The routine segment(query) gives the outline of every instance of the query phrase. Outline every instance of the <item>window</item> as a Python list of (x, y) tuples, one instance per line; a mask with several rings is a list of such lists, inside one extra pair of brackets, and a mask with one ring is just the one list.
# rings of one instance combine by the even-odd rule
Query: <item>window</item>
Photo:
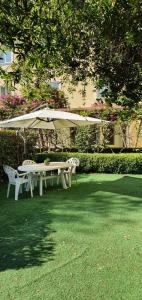
[(9, 92), (7, 86), (0, 86), (0, 96), (6, 95), (10, 93)]
[(55, 81), (53, 81), (48, 84), (52, 87), (51, 88), (58, 90), (62, 89), (61, 88), (61, 82), (59, 81), (53, 80)]
[(0, 65), (6, 64), (10, 64), (11, 63), (13, 58), (12, 51), (7, 51), (3, 52), (0, 52)]
[(95, 88), (95, 86), (93, 90), (96, 101), (97, 100), (103, 101), (104, 103), (105, 97), (105, 92), (109, 89), (107, 88), (109, 87), (105, 86), (101, 88)]

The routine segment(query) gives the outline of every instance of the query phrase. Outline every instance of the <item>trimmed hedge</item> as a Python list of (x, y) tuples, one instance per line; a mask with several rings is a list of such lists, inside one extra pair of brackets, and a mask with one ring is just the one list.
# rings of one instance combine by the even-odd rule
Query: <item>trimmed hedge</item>
[[(94, 149), (93, 150), (89, 149), (85, 152), (90, 153), (142, 153), (142, 148), (128, 148), (116, 147), (118, 148), (114, 147), (108, 147), (102, 148), (98, 146)], [(77, 148), (65, 148), (64, 147), (63, 152), (79, 152)]]
[[(9, 130), (0, 130), (0, 181), (2, 180), (4, 175), (3, 168), (3, 164), (7, 164), (15, 168), (17, 168), (17, 166), (21, 164), (21, 163), (24, 158), (23, 154), (24, 150), (24, 147), (22, 138), (18, 135), (17, 135), (15, 131)], [(29, 158), (32, 157), (33, 157), (34, 152), (33, 154), (34, 149), (33, 146), (35, 146), (36, 140), (32, 133), (32, 135), (27, 136), (27, 151)]]
[(44, 153), (37, 154), (36, 157), (36, 161), (38, 162), (42, 162), (48, 157), (49, 157), (51, 161), (65, 161), (71, 157), (76, 157), (80, 159), (80, 166), (77, 171), (89, 173), (87, 172), (106, 173), (111, 173), (132, 174), (142, 174), (142, 155), (141, 153), (137, 154), (138, 153), (116, 154), (103, 154), (99, 153), (95, 154), (85, 153), (77, 153), (55, 152), (57, 153), (50, 152), (52, 153), (42, 152)]

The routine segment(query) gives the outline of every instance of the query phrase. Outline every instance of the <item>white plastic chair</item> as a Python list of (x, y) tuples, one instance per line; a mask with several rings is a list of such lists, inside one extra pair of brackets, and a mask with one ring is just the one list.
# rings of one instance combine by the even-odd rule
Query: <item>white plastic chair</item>
[(32, 160), (24, 160), (22, 164), (23, 166), (26, 165), (31, 165), (36, 164), (36, 162)]
[(56, 179), (57, 180), (58, 175), (55, 174), (54, 176), (54, 173), (50, 173), (50, 175), (46, 175), (44, 174), (40, 176), (40, 196), (42, 196), (43, 192), (43, 181), (45, 185), (46, 188), (47, 186), (47, 182), (48, 180), (53, 187), (53, 182), (54, 184), (53, 180)]
[(71, 172), (72, 170), (72, 174), (76, 174), (76, 169), (80, 164), (80, 160), (78, 158), (74, 157), (73, 157), (69, 159), (68, 158), (67, 163), (71, 163), (73, 166)]
[[(43, 181), (45, 186), (47, 189), (47, 181), (48, 179), (51, 183), (52, 186), (53, 184), (53, 179), (58, 177), (56, 176), (51, 172), (51, 174), (47, 176), (46, 173), (47, 172), (42, 172), (42, 174), (38, 173), (34, 172), (36, 173), (32, 173), (32, 179), (33, 189), (36, 185), (37, 187), (38, 178), (40, 181), (40, 194), (42, 194), (42, 183)], [(32, 160), (24, 160), (22, 164), (23, 165), (31, 165), (36, 164), (36, 162)]]
[[(32, 173), (32, 178), (33, 190), (36, 185), (37, 187), (38, 179), (38, 178), (40, 174), (38, 173)], [(24, 166), (28, 165), (32, 165), (36, 164), (36, 162), (32, 160), (24, 160), (22, 164)]]
[(64, 172), (66, 176), (67, 181), (68, 179), (68, 174), (73, 175), (74, 175), (76, 181), (77, 183), (76, 169), (80, 164), (80, 160), (78, 158), (74, 157), (71, 158), (66, 161), (67, 163), (71, 163), (73, 166), (74, 167), (69, 167), (67, 171), (66, 169)]
[[(28, 173), (19, 174), (16, 170), (11, 167), (7, 165), (3, 165), (4, 172), (7, 174), (9, 180), (7, 192), (7, 198), (9, 197), (10, 187), (12, 185), (16, 186), (15, 187), (15, 200), (19, 200), (18, 199), (19, 192), (22, 192), (22, 184), (29, 184), (31, 192), (31, 197), (33, 197), (32, 186), (31, 182), (28, 176)], [(27, 179), (26, 177), (27, 175)]]
[[(64, 174), (67, 182), (69, 183), (69, 176), (70, 176), (74, 175), (77, 183), (76, 170), (76, 169), (80, 164), (80, 162), (78, 158), (74, 157), (73, 157), (69, 159), (65, 162), (68, 163), (72, 164), (72, 167), (70, 167), (66, 170), (64, 170)], [(57, 183), (59, 183), (60, 174), (60, 170), (58, 170), (58, 174)]]

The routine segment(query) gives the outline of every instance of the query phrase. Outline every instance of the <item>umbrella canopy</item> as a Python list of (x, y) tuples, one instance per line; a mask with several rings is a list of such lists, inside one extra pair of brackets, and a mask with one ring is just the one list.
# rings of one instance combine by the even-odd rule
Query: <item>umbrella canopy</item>
[(102, 124), (102, 122), (109, 123), (100, 119), (88, 117), (84, 117), (77, 114), (62, 111), (58, 111), (46, 108), (41, 110), (40, 110), (30, 113), (17, 117), (0, 122), (0, 128), (10, 128), (8, 127), (15, 128), (28, 128), (35, 129), (33, 128), (42, 129), (60, 129), (66, 127), (70, 128), (72, 127), (76, 127), (80, 126), (98, 124)]

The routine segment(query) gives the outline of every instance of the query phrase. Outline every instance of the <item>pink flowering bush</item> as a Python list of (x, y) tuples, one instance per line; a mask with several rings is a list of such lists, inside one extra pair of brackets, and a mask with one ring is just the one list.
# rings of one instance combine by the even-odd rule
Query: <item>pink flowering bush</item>
[(14, 95), (9, 95), (11, 94), (5, 95), (0, 97), (0, 120), (2, 120), (6, 119), (30, 112), (39, 107), (45, 104), (46, 106), (46, 103), (49, 108), (59, 109), (57, 108), (64, 108), (68, 106), (67, 100), (65, 97), (63, 92), (55, 90), (54, 90), (50, 92), (50, 97), (46, 99), (27, 99), (26, 97)]
[(26, 101), (27, 100), (20, 96), (11, 95), (9, 94), (0, 97), (0, 118), (1, 120), (17, 116), (20, 113), (22, 113), (21, 108), (25, 105)]
[(3, 104), (3, 105), (8, 107), (11, 108), (15, 108), (22, 105), (26, 103), (26, 99), (23, 98), (23, 97), (15, 95), (14, 96), (9, 94), (7, 95), (1, 96), (0, 100)]

